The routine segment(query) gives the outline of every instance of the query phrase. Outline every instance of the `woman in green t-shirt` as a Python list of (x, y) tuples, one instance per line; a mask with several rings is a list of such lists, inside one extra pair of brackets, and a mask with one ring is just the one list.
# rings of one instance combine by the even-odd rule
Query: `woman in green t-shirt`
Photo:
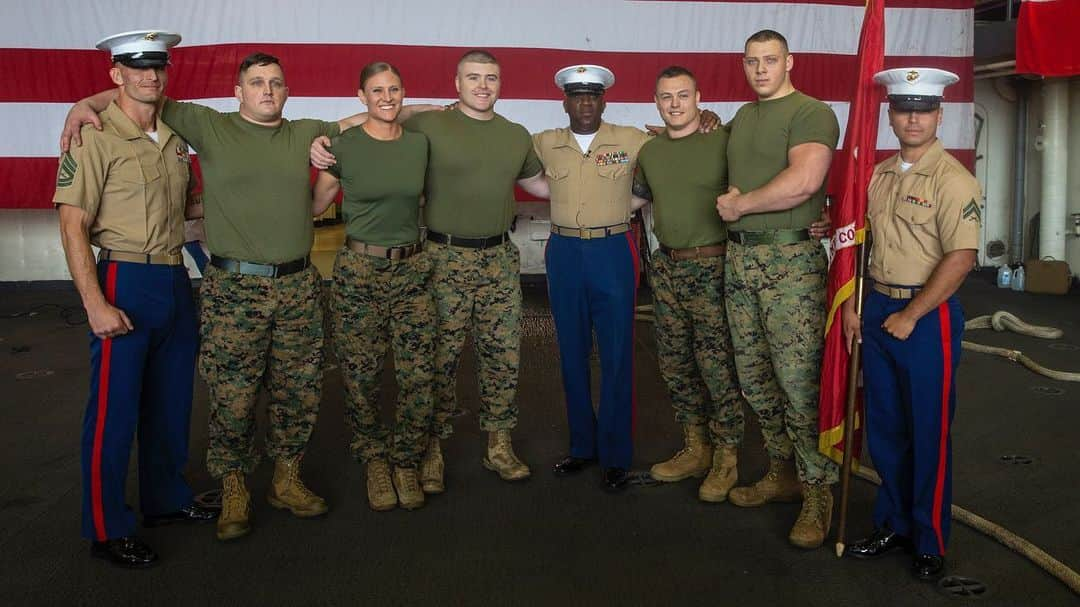
[[(331, 141), (337, 164), (319, 173), (315, 186), (313, 212), (318, 216), (343, 188), (342, 210), (346, 225), (347, 242), (335, 260), (333, 295), (334, 342), (346, 389), (346, 416), (352, 431), (351, 451), (366, 467), (369, 505), (376, 510), (389, 510), (399, 505), (410, 510), (424, 505), (418, 470), (427, 447), (433, 408), (432, 386), (434, 351), (435, 309), (427, 283), (432, 269), (420, 242), (419, 215), (428, 157), (428, 142), (425, 135), (404, 131), (398, 121), (405, 93), (398, 70), (388, 63), (376, 62), (362, 68), (358, 98), (368, 107), (368, 119), (358, 128), (349, 129)], [(389, 427), (381, 422), (378, 400), (380, 378), (388, 345), (392, 347), (399, 390), (394, 423)]]

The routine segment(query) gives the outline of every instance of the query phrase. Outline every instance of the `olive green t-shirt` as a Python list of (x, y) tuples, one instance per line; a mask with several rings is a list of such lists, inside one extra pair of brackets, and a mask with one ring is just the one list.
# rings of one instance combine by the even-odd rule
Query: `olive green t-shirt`
[[(763, 186), (788, 167), (788, 150), (803, 143), (817, 142), (835, 150), (839, 135), (839, 125), (835, 114), (828, 105), (797, 91), (781, 98), (747, 103), (739, 109), (729, 125), (730, 135), (727, 153), (730, 184), (743, 192), (750, 192)], [(789, 210), (747, 215), (728, 225), (729, 230), (801, 229), (820, 218), (825, 198), (825, 183), (806, 201)]]
[(639, 172), (634, 178), (650, 188), (653, 198), (654, 231), (659, 241), (668, 247), (680, 249), (721, 243), (727, 240), (726, 228), (716, 209), (716, 197), (727, 190), (727, 166), (726, 153), (728, 134), (723, 128), (705, 134), (697, 132), (682, 138), (672, 139), (665, 134), (657, 136), (645, 144), (639, 153), (638, 162)]
[(405, 122), (405, 128), (427, 135), (430, 147), (426, 184), (425, 221), (431, 231), (466, 237), (486, 237), (500, 234), (508, 230), (515, 213), (514, 185), (518, 179), (534, 177), (541, 172), (542, 166), (533, 149), (531, 136), (525, 128), (496, 114), (491, 120), (479, 120), (469, 117), (459, 110), (423, 112)]
[(331, 149), (338, 162), (327, 170), (340, 179), (344, 194), (342, 208), (348, 237), (358, 241), (383, 246), (392, 246), (413, 243), (419, 241), (419, 204), (424, 185), (428, 153), (428, 140), (423, 134), (406, 131), (396, 140), (386, 141), (373, 138), (361, 127), (349, 129), (333, 139)]
[(340, 131), (337, 124), (312, 119), (285, 120), (277, 127), (262, 126), (244, 120), (238, 112), (222, 113), (202, 105), (166, 100), (161, 116), (164, 122), (185, 139), (198, 154), (204, 189), (203, 198), (208, 249), (216, 256), (257, 263), (280, 263), (300, 258), (308, 254), (313, 242), (312, 204), (309, 160), (309, 150), (312, 140), (319, 135), (334, 136)]

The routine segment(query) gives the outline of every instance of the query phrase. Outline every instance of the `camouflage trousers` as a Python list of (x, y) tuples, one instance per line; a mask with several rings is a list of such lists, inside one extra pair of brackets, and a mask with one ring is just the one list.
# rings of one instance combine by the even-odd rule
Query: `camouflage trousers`
[[(346, 420), (353, 432), (350, 449), (361, 464), (376, 459), (389, 459), (394, 466), (417, 467), (424, 452), (432, 418), (433, 403), (432, 390), (434, 351), (435, 309), (427, 282), (431, 272), (431, 261), (422, 253), (397, 261), (360, 254), (344, 248), (335, 260), (332, 315), (334, 330), (333, 339), (346, 390)], [(382, 423), (378, 406), (380, 379), (387, 350), (392, 345), (398, 392), (393, 431)]]
[(771, 457), (789, 459), (794, 455), (800, 479), (813, 483), (835, 483), (838, 476), (837, 466), (818, 450), (818, 415), (820, 368), (824, 347), (824, 339), (827, 256), (817, 239), (781, 245), (766, 244), (750, 246), (729, 242), (725, 271), (727, 313), (731, 328), (739, 379), (744, 395), (758, 417), (766, 447)]
[(744, 428), (742, 405), (724, 302), (724, 256), (676, 261), (659, 251), (652, 255), (652, 286), (656, 324), (656, 338), (660, 371), (667, 386), (674, 408), (676, 421), (681, 424), (708, 425), (714, 445), (737, 445), (742, 439)]
[(431, 286), (436, 308), (437, 332), (435, 359), (435, 408), (432, 434), (446, 439), (453, 433), (450, 421), (456, 407), (456, 371), (467, 334), (471, 332), (475, 341), (478, 361), (479, 417), (481, 428), (486, 431), (510, 429), (516, 426), (518, 411), (515, 401), (520, 355), (522, 301), (519, 251), (511, 241), (488, 249), (453, 247), (429, 241), (426, 245), (433, 267)]
[(304, 451), (315, 423), (321, 398), (323, 331), (319, 273), (314, 267), (284, 277), (272, 278), (238, 274), (207, 266), (201, 288), (201, 338), (200, 371), (209, 388), (209, 442), (207, 466), (212, 476), (219, 478), (233, 469), (251, 473), (260, 458), (254, 447), (255, 407), (260, 385), (265, 385), (269, 395), (266, 453), (274, 459), (298, 455)]

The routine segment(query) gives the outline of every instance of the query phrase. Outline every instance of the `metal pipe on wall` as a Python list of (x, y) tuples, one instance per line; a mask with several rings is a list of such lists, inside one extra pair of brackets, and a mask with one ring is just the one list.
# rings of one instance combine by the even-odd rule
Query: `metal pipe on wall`
[(1040, 211), (1039, 256), (1065, 261), (1065, 244), (1067, 189), (1068, 151), (1068, 80), (1064, 78), (1046, 79), (1043, 84), (1043, 130), (1042, 197)]
[(1023, 248), (1026, 158), (1027, 142), (1028, 105), (1029, 86), (1027, 82), (1021, 79), (1014, 79), (1017, 100), (1016, 117), (1016, 135), (1014, 139), (1014, 183), (1013, 212), (1010, 235), (1010, 262), (1015, 263), (1023, 263)]

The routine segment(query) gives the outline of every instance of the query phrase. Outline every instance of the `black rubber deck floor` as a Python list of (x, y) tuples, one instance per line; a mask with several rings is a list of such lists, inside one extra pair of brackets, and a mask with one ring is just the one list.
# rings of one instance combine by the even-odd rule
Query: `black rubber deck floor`
[[(87, 336), (77, 297), (70, 286), (0, 285), (0, 315), (36, 312), (0, 321), (0, 452), (4, 461), (0, 492), (0, 596), (4, 605), (219, 605), (814, 605), (934, 605), (957, 604), (938, 587), (913, 581), (903, 555), (872, 563), (834, 557), (831, 545), (809, 552), (790, 547), (786, 537), (799, 505), (772, 505), (750, 510), (698, 502), (694, 480), (665, 486), (638, 486), (617, 497), (600, 491), (597, 471), (570, 479), (557, 479), (548, 471), (567, 449), (566, 425), (553, 330), (543, 285), (526, 285), (526, 319), (515, 448), (535, 471), (532, 480), (508, 485), (479, 465), (485, 443), (476, 420), (475, 360), (470, 348), (463, 359), (459, 392), (463, 415), (456, 419), (456, 435), (445, 444), (448, 490), (420, 510), (376, 513), (367, 508), (362, 468), (347, 455), (341, 379), (336, 369), (327, 372), (320, 418), (305, 461), (305, 478), (332, 506), (328, 517), (300, 521), (270, 507), (263, 498), (271, 470), (266, 462), (248, 483), (255, 498), (255, 530), (250, 536), (226, 545), (215, 540), (212, 526), (151, 528), (140, 533), (162, 556), (161, 566), (145, 571), (121, 571), (89, 557), (87, 543), (79, 538), (80, 483), (79, 433), (87, 386)], [(1080, 568), (1080, 486), (1076, 480), (1080, 431), (1080, 384), (1048, 380), (1006, 360), (965, 352), (958, 380), (959, 405), (954, 428), (955, 503), (1014, 531), (1074, 568)], [(986, 331), (969, 332), (968, 340), (1020, 349), (1050, 367), (1080, 372), (1080, 296), (1038, 296), (995, 289), (987, 275), (974, 275), (960, 292), (968, 318), (1005, 308), (1029, 322), (1061, 327), (1067, 335), (1056, 343)], [(948, 573), (975, 579), (986, 587), (979, 603), (989, 605), (1078, 605), (1078, 596), (1007, 547), (955, 523)], [(636, 361), (638, 399), (635, 465), (641, 469), (670, 455), (682, 440), (657, 370), (651, 324), (638, 323)], [(215, 488), (205, 469), (207, 395), (200, 381), (193, 409), (190, 478), (197, 491)], [(766, 463), (757, 426), (750, 423), (740, 456), (740, 478), (756, 479)], [(868, 531), (874, 487), (855, 480), (848, 538)], [(384, 376), (383, 403), (391, 403), (395, 390), (390, 374)], [(134, 472), (129, 478), (131, 504), (138, 503)]]

